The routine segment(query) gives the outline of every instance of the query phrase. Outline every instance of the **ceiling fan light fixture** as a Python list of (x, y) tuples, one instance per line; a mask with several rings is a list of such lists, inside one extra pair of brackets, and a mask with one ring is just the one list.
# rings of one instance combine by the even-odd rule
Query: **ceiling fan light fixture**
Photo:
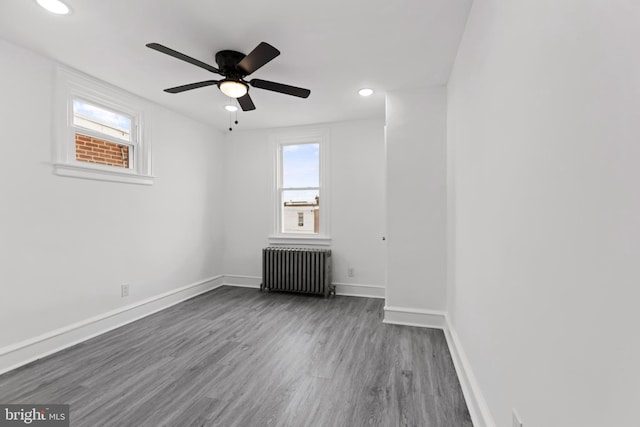
[(359, 95), (365, 97), (371, 96), (374, 92), (373, 89), (367, 88), (363, 88), (358, 91), (358, 93)]
[(226, 110), (230, 112), (234, 112), (238, 110), (238, 107), (234, 105), (226, 105), (224, 106), (225, 110)]
[(36, 0), (38, 4), (43, 8), (52, 13), (59, 15), (66, 15), (70, 13), (70, 8), (66, 4), (59, 0)]
[(240, 98), (248, 93), (248, 86), (240, 81), (230, 80), (222, 80), (219, 84), (220, 90), (226, 95), (232, 98)]

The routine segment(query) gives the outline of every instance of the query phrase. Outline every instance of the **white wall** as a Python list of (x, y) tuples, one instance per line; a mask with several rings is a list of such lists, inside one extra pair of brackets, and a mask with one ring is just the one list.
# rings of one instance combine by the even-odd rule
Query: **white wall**
[[(331, 248), (333, 252), (333, 282), (383, 287), (385, 271), (384, 222), (384, 125), (381, 120), (368, 120), (325, 124), (316, 126), (330, 129), (330, 138), (331, 222)], [(273, 209), (270, 196), (273, 187), (271, 170), (273, 163), (270, 151), (270, 136), (285, 129), (254, 130), (228, 133), (226, 141), (225, 220), (224, 235), (225, 243), (224, 266), (226, 274), (238, 276), (250, 276), (250, 284), (260, 284), (261, 268), (261, 249), (268, 245), (267, 236), (273, 233), (272, 226)], [(354, 268), (354, 276), (349, 278), (347, 274), (349, 266)]]
[(386, 100), (387, 204), (388, 269), (387, 306), (417, 310), (444, 310), (446, 303), (446, 93), (444, 86), (388, 92)]
[(475, 0), (448, 89), (448, 125), (450, 172), (450, 269), (449, 308), (453, 323), (497, 426), (510, 427), (510, 408), (517, 408), (527, 427), (593, 427), (638, 425), (637, 405), (640, 398), (640, 341), (637, 334), (640, 323), (640, 199), (638, 191), (640, 169), (640, 9), (634, 1), (534, 0), (514, 2)]
[[(13, 45), (0, 41), (0, 61), (2, 68), (0, 82), (0, 111), (2, 158), (0, 172), (0, 348), (22, 341), (222, 273), (222, 166), (224, 151), (221, 134), (210, 128), (153, 104), (147, 104), (146, 119), (152, 136), (155, 185), (145, 186), (60, 177), (52, 173), (51, 159), (54, 62)], [(120, 285), (129, 282), (131, 296), (120, 298)]]

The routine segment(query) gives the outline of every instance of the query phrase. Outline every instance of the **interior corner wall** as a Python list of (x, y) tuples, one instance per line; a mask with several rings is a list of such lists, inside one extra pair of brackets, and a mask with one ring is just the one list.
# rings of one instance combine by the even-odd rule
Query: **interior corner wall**
[(511, 427), (511, 410), (515, 408), (527, 427), (593, 427), (638, 425), (637, 403), (640, 396), (640, 341), (638, 337), (640, 289), (640, 198), (638, 194), (640, 172), (640, 9), (635, 1), (535, 0), (508, 2), (499, 0), (475, 0), (448, 87), (448, 148), (450, 156), (449, 204), (451, 271), (449, 310), (460, 342), (497, 426)]
[(446, 89), (442, 87), (426, 87), (397, 91), (388, 91), (386, 99), (386, 149), (387, 163), (386, 168), (388, 269), (387, 282), (387, 306), (403, 309), (440, 311), (445, 309), (446, 303)]
[[(333, 263), (333, 282), (338, 285), (338, 291), (355, 294), (384, 296), (385, 258), (384, 225), (384, 121), (379, 119), (318, 124), (309, 128), (325, 128), (329, 130), (330, 148), (329, 169), (331, 185), (331, 244)], [(224, 265), (226, 280), (232, 283), (258, 286), (261, 281), (261, 249), (268, 245), (268, 236), (274, 232), (272, 221), (274, 209), (271, 203), (273, 159), (270, 150), (270, 137), (280, 132), (306, 128), (306, 127), (257, 130), (235, 130), (226, 137), (224, 217), (224, 238), (225, 242)], [(349, 267), (353, 268), (353, 277), (348, 276)]]
[[(145, 124), (151, 135), (155, 184), (148, 186), (54, 176), (51, 162), (54, 78), (55, 63), (30, 51), (0, 40), (0, 62), (3, 68), (0, 83), (0, 143), (3, 161), (0, 172), (0, 349), (180, 288), (222, 274), (222, 225), (223, 135), (213, 129), (151, 103), (145, 103)], [(130, 284), (130, 297), (121, 298), (121, 284)]]

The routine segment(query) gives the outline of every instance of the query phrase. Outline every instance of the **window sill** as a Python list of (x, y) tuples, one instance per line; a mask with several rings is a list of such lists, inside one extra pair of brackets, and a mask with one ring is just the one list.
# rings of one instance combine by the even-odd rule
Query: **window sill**
[(277, 235), (273, 235), (268, 237), (269, 244), (278, 245), (294, 245), (317, 246), (329, 246), (331, 243), (331, 237), (321, 236), (314, 237), (306, 236), (295, 236)]
[(154, 176), (137, 174), (128, 170), (122, 170), (122, 171), (96, 167), (88, 167), (72, 164), (54, 163), (54, 174), (61, 176), (72, 177), (95, 180), (135, 184), (146, 185), (153, 185)]

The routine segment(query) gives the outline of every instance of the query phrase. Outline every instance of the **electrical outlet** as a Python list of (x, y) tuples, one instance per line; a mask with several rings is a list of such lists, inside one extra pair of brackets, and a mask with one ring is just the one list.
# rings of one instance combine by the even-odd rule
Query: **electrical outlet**
[(513, 409), (512, 414), (512, 427), (524, 427), (524, 426), (517, 413), (515, 409)]
[(354, 269), (353, 267), (349, 267), (348, 270), (348, 277), (354, 277)]
[(129, 295), (129, 284), (125, 284), (121, 285), (121, 297), (128, 297)]

